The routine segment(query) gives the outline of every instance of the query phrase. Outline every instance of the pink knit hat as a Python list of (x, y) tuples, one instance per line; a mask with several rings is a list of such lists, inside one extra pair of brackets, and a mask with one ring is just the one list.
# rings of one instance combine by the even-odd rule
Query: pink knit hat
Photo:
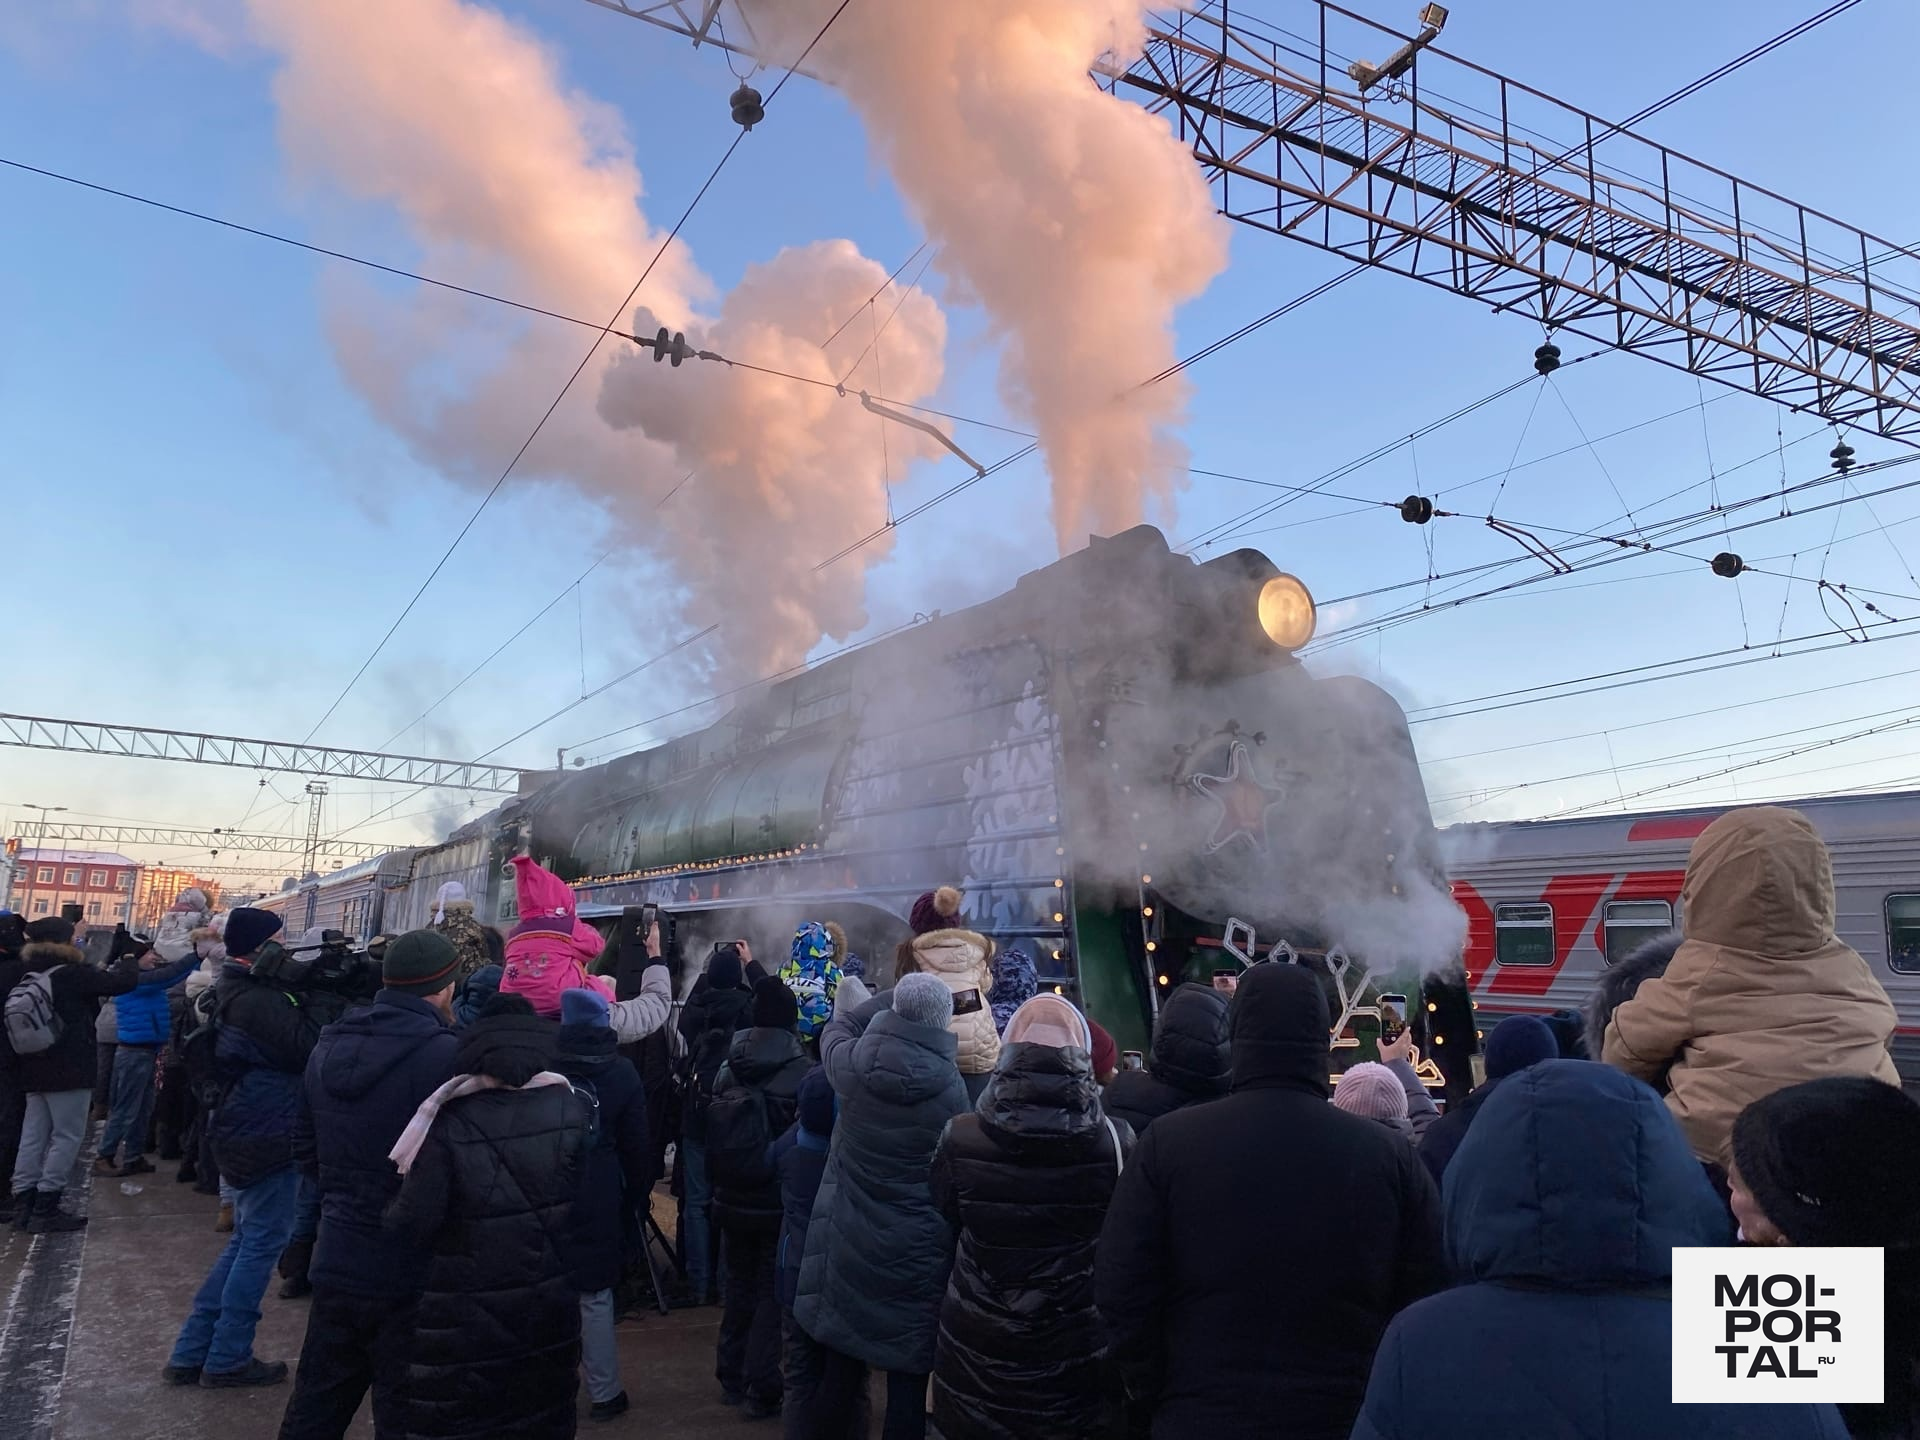
[(514, 856), (511, 862), (515, 869), (516, 900), (522, 923), (530, 920), (562, 917), (568, 922), (562, 931), (571, 929), (575, 914), (575, 899), (570, 887), (556, 875), (527, 856)]
[(1343, 1110), (1361, 1117), (1382, 1120), (1405, 1118), (1409, 1113), (1406, 1093), (1398, 1076), (1385, 1065), (1374, 1062), (1362, 1062), (1351, 1067), (1341, 1075), (1335, 1089), (1332, 1103)]

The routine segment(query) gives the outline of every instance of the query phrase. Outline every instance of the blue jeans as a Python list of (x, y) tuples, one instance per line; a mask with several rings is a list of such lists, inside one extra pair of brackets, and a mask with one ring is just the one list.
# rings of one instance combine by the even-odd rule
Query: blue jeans
[(684, 1196), (683, 1261), (690, 1288), (696, 1300), (703, 1300), (712, 1291), (710, 1214), (712, 1193), (707, 1167), (704, 1143), (681, 1140), (675, 1162), (685, 1167)]
[(292, 1165), (254, 1184), (235, 1191), (234, 1232), (195, 1296), (192, 1311), (180, 1332), (169, 1363), (176, 1368), (201, 1367), (216, 1374), (244, 1367), (252, 1357), (252, 1343), (261, 1312), (260, 1305), (275, 1264), (292, 1231), (298, 1176)]
[(157, 1051), (155, 1047), (121, 1045), (116, 1048), (111, 1075), (109, 1116), (100, 1141), (98, 1153), (103, 1158), (113, 1159), (124, 1140), (127, 1160), (143, 1157), (145, 1150), (154, 1101), (154, 1083)]

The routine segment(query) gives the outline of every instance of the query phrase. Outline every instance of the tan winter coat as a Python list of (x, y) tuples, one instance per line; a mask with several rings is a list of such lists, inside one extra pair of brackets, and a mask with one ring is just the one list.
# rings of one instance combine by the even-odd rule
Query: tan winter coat
[(1684, 940), (1662, 978), (1648, 981), (1616, 1011), (1605, 1035), (1603, 1059), (1631, 1074), (1650, 1080), (1671, 1060), (1667, 1103), (1701, 1159), (1728, 1165), (1732, 1122), (1747, 1104), (1792, 1084), (1833, 1075), (1861, 1075), (1900, 1083), (1887, 1045), (1896, 1025), (1895, 1008), (1861, 956), (1837, 938), (1831, 863), (1825, 844), (1803, 814), (1778, 807), (1730, 811), (1706, 828), (1692, 846), (1682, 893)]
[(957, 1066), (962, 1075), (982, 1075), (994, 1070), (1001, 1045), (990, 1008), (985, 1002), (993, 982), (990, 963), (994, 950), (993, 942), (982, 934), (964, 929), (943, 929), (917, 936), (910, 943), (916, 969), (939, 977), (953, 993), (977, 988), (983, 1006), (973, 1013), (954, 1016), (949, 1028), (957, 1042)]

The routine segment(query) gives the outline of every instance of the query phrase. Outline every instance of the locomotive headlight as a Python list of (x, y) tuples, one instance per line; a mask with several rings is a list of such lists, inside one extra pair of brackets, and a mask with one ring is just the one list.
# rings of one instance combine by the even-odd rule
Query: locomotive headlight
[(1308, 588), (1294, 576), (1282, 573), (1266, 581), (1259, 594), (1258, 613), (1261, 627), (1275, 644), (1289, 651), (1300, 649), (1312, 639), (1316, 625), (1316, 608)]

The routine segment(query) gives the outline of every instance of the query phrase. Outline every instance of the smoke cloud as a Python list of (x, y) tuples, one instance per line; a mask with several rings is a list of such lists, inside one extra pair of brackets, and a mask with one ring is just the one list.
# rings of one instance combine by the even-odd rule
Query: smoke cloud
[[(1062, 551), (1160, 514), (1184, 475), (1186, 449), (1171, 432), (1184, 413), (1188, 390), (1178, 378), (1141, 391), (1138, 383), (1173, 361), (1175, 308), (1200, 293), (1227, 262), (1226, 232), (1197, 166), (1163, 120), (1095, 88), (1087, 68), (1105, 52), (1138, 53), (1148, 7), (1133, 0), (857, 0), (832, 25), (806, 62), (850, 99), (897, 186), (939, 249), (936, 263), (960, 298), (978, 300), (1005, 344), (1001, 386), (1008, 404), (1035, 424), (1051, 473), (1053, 523)], [(835, 0), (739, 0), (771, 61), (792, 62), (833, 12)]]
[[(412, 0), (400, 7), (359, 0), (246, 0), (254, 36), (283, 59), (274, 83), (281, 141), (294, 174), (394, 208), (419, 247), (422, 270), (599, 323), (645, 269), (664, 237), (642, 212), (643, 181), (616, 111), (567, 88), (554, 58), (531, 34), (494, 12), (459, 0)], [(623, 546), (653, 557), (666, 580), (650, 587), (643, 627), (655, 638), (672, 632), (671, 609), (688, 630), (716, 621), (714, 679), (730, 682), (799, 662), (823, 637), (843, 637), (865, 624), (864, 575), (890, 551), (890, 536), (816, 575), (813, 564), (886, 521), (886, 481), (933, 447), (925, 437), (886, 423), (830, 390), (699, 361), (672, 370), (610, 337), (522, 461), (519, 474), (565, 483), (604, 507)], [(330, 272), (326, 326), (344, 375), (372, 410), (427, 463), (475, 488), (490, 487), (591, 342), (592, 333), (438, 291), (413, 292)], [(845, 240), (788, 249), (750, 272), (710, 320), (700, 313), (714, 290), (683, 243), (670, 245), (619, 326), (646, 333), (663, 324), (735, 359), (832, 382), (820, 342), (882, 286), (887, 272)], [(887, 393), (906, 403), (927, 397), (941, 382), (945, 320), (929, 296), (892, 290), (879, 303), (902, 302), (884, 337)], [(691, 471), (698, 473), (669, 504), (659, 503)]]

